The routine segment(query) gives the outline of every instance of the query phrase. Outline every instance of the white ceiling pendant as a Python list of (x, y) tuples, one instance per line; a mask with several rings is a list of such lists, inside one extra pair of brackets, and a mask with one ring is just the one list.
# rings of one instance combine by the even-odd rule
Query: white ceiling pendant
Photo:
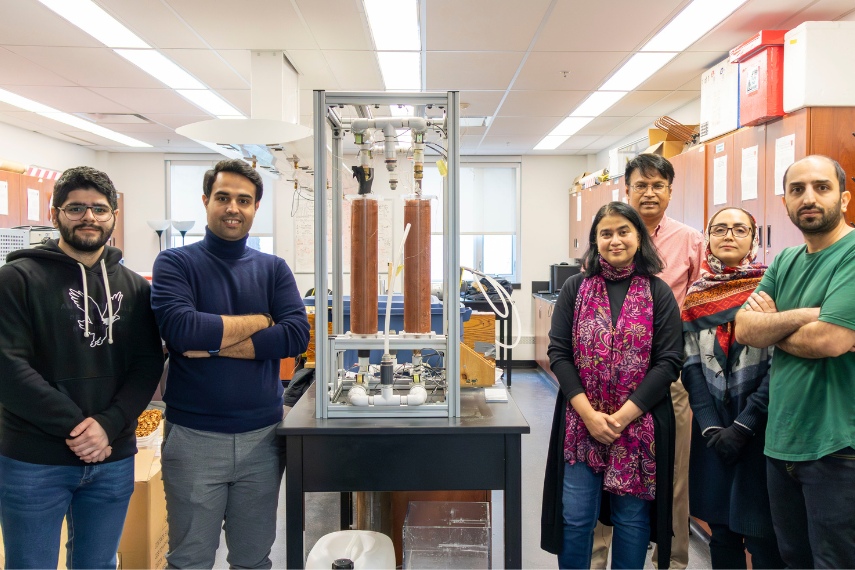
[(243, 145), (263, 145), (284, 143), (302, 139), (312, 135), (312, 129), (299, 124), (300, 111), (299, 104), (300, 76), (287, 61), (282, 51), (252, 50), (251, 55), (251, 119), (220, 118), (186, 125), (175, 130), (178, 134), (203, 143)]

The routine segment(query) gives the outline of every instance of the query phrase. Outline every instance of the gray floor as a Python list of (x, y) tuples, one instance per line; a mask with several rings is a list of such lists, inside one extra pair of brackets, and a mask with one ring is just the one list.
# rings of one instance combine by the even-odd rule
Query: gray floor
[[(523, 568), (557, 568), (556, 557), (540, 550), (540, 514), (545, 457), (551, 424), (556, 392), (556, 387), (539, 372), (531, 370), (514, 370), (512, 396), (531, 426), (531, 434), (522, 436), (522, 488)], [(339, 493), (313, 493), (306, 495), (305, 503), (306, 515), (305, 546), (308, 551), (322, 535), (338, 530), (339, 514)], [(494, 557), (494, 568), (503, 568), (502, 541), (502, 492), (493, 492)], [(274, 568), (286, 568), (285, 537), (285, 500), (280, 500), (277, 524), (277, 540), (272, 549), (271, 558)], [(710, 568), (709, 549), (699, 537), (692, 535), (690, 542), (689, 569)], [(228, 568), (226, 543), (222, 535), (214, 568), (221, 569)], [(285, 491), (284, 479), (281, 494), (283, 498)], [(647, 568), (653, 568), (648, 559)]]

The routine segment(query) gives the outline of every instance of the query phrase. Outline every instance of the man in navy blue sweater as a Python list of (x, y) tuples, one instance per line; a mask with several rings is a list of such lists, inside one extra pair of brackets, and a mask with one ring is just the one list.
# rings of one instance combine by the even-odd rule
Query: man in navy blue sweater
[(284, 464), (283, 449), (274, 432), (283, 415), (283, 390), (279, 377), (280, 359), (304, 353), (309, 341), (309, 323), (292, 272), (282, 259), (246, 247), (247, 236), (262, 197), (263, 185), (259, 174), (242, 160), (223, 160), (205, 174), (203, 203), (207, 212), (206, 236), (201, 242), (161, 252), (154, 265), (152, 285), (152, 308), (171, 357), (164, 399), (167, 405), (162, 460), (169, 529), (169, 549), (166, 556), (169, 568), (212, 568), (222, 527), (225, 531), (230, 567), (271, 568), (269, 553), (275, 538), (277, 500)]

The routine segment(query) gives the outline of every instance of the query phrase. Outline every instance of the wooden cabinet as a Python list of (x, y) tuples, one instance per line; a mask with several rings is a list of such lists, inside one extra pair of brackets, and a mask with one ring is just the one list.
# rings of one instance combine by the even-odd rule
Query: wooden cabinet
[(50, 218), (50, 203), (53, 193), (54, 181), (41, 179), (36, 177), (25, 175), (20, 175), (20, 225), (52, 225)]
[(700, 231), (704, 231), (707, 218), (706, 207), (706, 162), (705, 145), (690, 149), (686, 152), (684, 162), (685, 176), (683, 180), (684, 188), (683, 223)]
[[(6, 184), (5, 203), (0, 202), (0, 227), (5, 228), (11, 228), (21, 224), (20, 186), (20, 174), (4, 171), (0, 171), (0, 185)], [(0, 200), (4, 199), (0, 196)]]
[(124, 218), (123, 195), (122, 193), (117, 193), (117, 206), (116, 221), (113, 233), (109, 242), (110, 245), (124, 251), (124, 223), (123, 218)]
[(766, 126), (762, 125), (756, 128), (743, 129), (735, 133), (733, 137), (733, 205), (745, 209), (755, 217), (760, 241), (760, 248), (758, 252), (757, 261), (764, 264), (765, 256), (765, 223), (766, 163)]
[[(816, 154), (828, 156), (838, 161), (843, 169), (847, 174), (847, 187), (855, 197), (853, 186), (855, 174), (855, 107), (824, 107), (820, 108), (810, 108), (810, 148), (808, 154)], [(849, 223), (855, 223), (855, 208), (850, 207), (846, 213), (846, 218)]]
[(669, 205), (666, 212), (669, 217), (677, 221), (683, 222), (684, 218), (684, 209), (686, 201), (686, 190), (685, 186), (686, 174), (686, 162), (688, 154), (684, 153), (673, 157), (669, 159), (674, 169), (675, 176), (671, 186), (671, 197)]

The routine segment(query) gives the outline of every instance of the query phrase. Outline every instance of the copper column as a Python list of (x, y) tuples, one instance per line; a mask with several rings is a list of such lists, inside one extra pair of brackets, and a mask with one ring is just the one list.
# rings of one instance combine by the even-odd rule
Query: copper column
[(431, 329), (431, 297), (430, 293), (431, 283), (430, 279), (431, 249), (431, 218), (430, 199), (406, 199), (405, 205), (404, 226), (410, 224), (410, 231), (405, 244), (404, 267), (404, 331), (408, 333), (429, 333)]
[(351, 292), (350, 315), (351, 333), (356, 334), (376, 334), (378, 330), (378, 200), (366, 197), (361, 197), (353, 200), (351, 218)]

